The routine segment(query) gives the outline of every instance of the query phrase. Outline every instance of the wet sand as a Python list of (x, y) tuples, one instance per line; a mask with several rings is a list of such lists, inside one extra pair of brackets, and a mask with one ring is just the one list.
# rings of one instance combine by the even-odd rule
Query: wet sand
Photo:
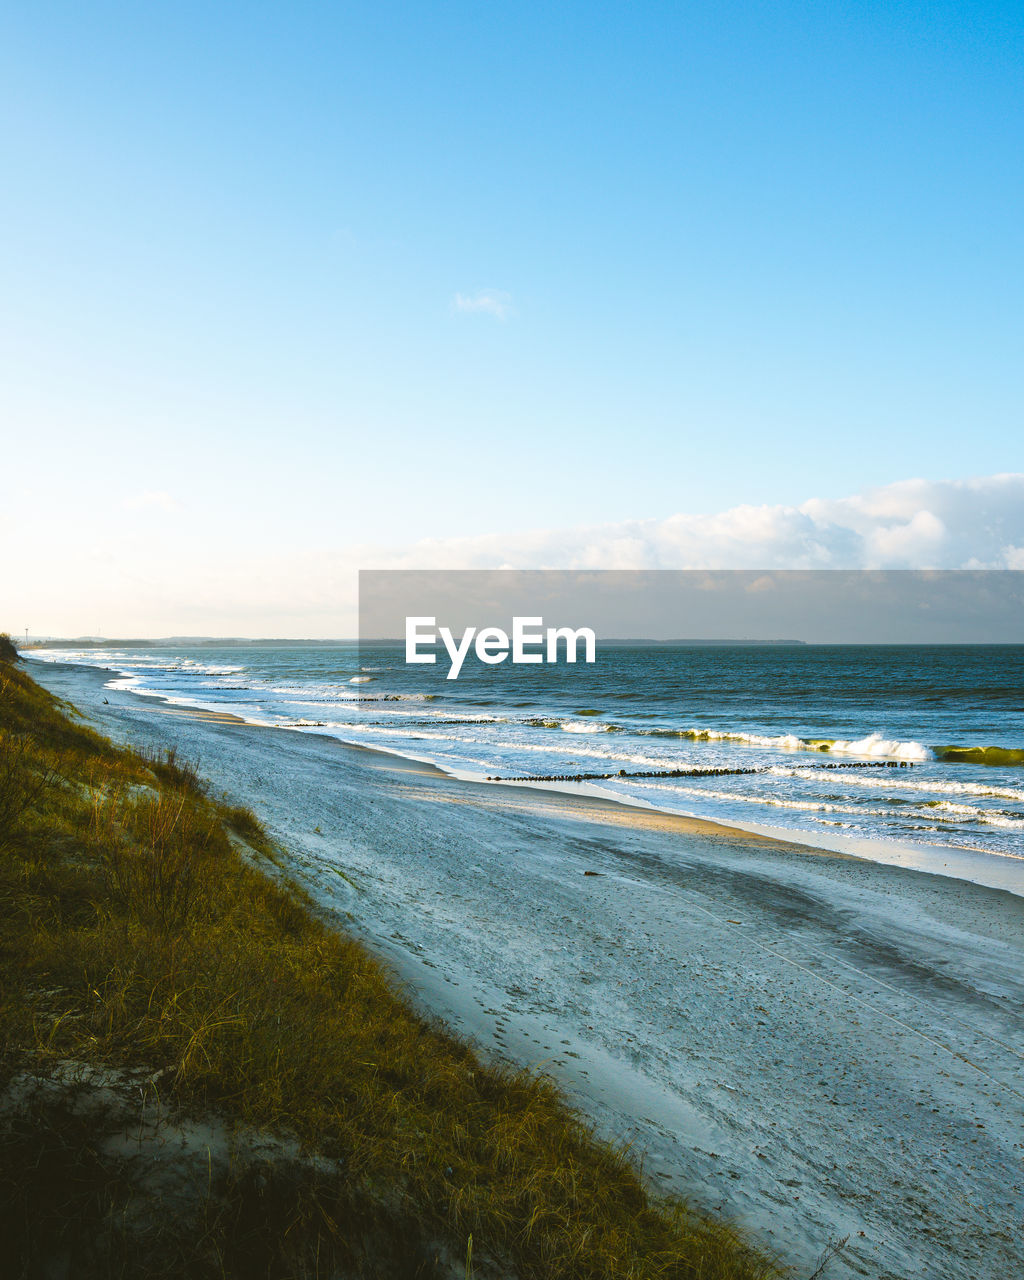
[(781, 842), (705, 822), (537, 788), (458, 781), (432, 767), (314, 735), (249, 726), (228, 715), (194, 712), (102, 686), (114, 673), (30, 662), (32, 677), (77, 705), (106, 734), (136, 743), (177, 746), (234, 799), (252, 805), (291, 854), (290, 869), (331, 913), (394, 967), (416, 1003), (489, 1052), (552, 1075), (605, 1136), (633, 1143), (652, 1182), (686, 1196), (698, 1208), (729, 1215), (807, 1276), (830, 1238), (851, 1237), (825, 1275), (944, 1280), (1024, 1276), (1024, 899), (997, 889)]

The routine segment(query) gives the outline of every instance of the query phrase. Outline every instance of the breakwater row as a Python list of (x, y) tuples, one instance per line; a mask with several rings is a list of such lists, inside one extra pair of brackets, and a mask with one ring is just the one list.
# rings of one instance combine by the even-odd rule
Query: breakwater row
[[(635, 771), (620, 770), (609, 772), (594, 772), (567, 774), (487, 775), (487, 781), (518, 782), (544, 782), (567, 781), (579, 782), (617, 778), (649, 779), (656, 778), (712, 777), (750, 775), (769, 772), (772, 766), (740, 768), (707, 768)], [(914, 768), (914, 761), (892, 761), (839, 762), (823, 764), (809, 764), (801, 767), (819, 770), (906, 768)]]

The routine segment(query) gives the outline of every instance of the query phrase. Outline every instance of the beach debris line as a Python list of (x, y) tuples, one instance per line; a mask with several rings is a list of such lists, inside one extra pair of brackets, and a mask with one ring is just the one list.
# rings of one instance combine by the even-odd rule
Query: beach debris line
[[(687, 769), (632, 771), (621, 769), (616, 771), (595, 773), (508, 775), (487, 775), (485, 780), (507, 782), (541, 782), (572, 781), (577, 782), (618, 778), (648, 779), (652, 778), (707, 777), (749, 775), (769, 772), (773, 766), (733, 768), (702, 767)], [(810, 764), (801, 767), (810, 769), (829, 770), (875, 768), (913, 768), (915, 761), (894, 761), (839, 762), (823, 764)]]

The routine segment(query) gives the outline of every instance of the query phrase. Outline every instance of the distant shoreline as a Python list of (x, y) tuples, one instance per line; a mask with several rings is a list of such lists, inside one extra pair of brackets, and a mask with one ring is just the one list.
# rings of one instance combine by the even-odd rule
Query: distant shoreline
[[(248, 646), (254, 648), (292, 647), (297, 648), (328, 648), (342, 646), (404, 646), (404, 641), (398, 638), (262, 638), (226, 637), (99, 638), (86, 636), (74, 638), (32, 638), (26, 643), (23, 639), (17, 646), (23, 653), (42, 648), (125, 648)], [(598, 636), (598, 647), (669, 648), (707, 647), (836, 648), (944, 648), (948, 649), (969, 648), (1024, 648), (1024, 643), (1013, 641), (848, 641), (811, 641), (799, 639), (697, 638), (605, 638)]]

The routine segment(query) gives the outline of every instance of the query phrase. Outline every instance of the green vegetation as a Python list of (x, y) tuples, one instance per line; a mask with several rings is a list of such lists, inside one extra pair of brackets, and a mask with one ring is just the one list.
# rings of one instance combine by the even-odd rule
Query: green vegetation
[[(468, 1049), (412, 1013), (380, 966), (356, 943), (322, 923), (311, 904), (274, 869), (281, 859), (254, 814), (213, 799), (194, 766), (178, 757), (120, 749), (82, 724), (73, 710), (42, 689), (8, 658), (0, 661), (0, 1273), (6, 1276), (287, 1277), (423, 1276), (747, 1280), (781, 1274), (728, 1229), (650, 1195), (625, 1154), (595, 1140), (543, 1078), (485, 1065)], [(162, 1169), (158, 1200), (146, 1199), (156, 1169)]]
[(936, 758), (948, 763), (966, 763), (991, 766), (1014, 767), (1024, 764), (1024, 749), (991, 746), (985, 747), (960, 747), (953, 745), (937, 746), (933, 749)]

